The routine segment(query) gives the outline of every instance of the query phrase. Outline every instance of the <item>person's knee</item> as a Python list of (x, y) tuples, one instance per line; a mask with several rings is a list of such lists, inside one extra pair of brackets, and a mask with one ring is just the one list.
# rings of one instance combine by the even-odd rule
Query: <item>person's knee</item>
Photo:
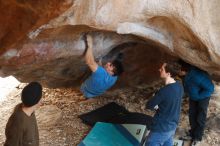
[(197, 122), (201, 123), (205, 123), (207, 116), (207, 111), (200, 111), (197, 116)]
[(206, 120), (207, 119), (201, 118), (199, 119), (197, 119), (198, 126), (202, 127), (201, 128), (205, 126)]
[(199, 108), (199, 110), (198, 114), (203, 117), (206, 117), (208, 109), (207, 107), (205, 108)]
[(145, 144), (145, 146), (161, 146), (162, 144), (158, 142), (152, 141), (146, 141)]
[(160, 137), (164, 137), (162, 136), (158, 133), (150, 132), (150, 133), (147, 138), (145, 144), (145, 146), (159, 146), (163, 145), (163, 139)]
[(173, 141), (172, 137), (168, 139), (163, 145), (164, 146), (172, 146), (173, 145)]

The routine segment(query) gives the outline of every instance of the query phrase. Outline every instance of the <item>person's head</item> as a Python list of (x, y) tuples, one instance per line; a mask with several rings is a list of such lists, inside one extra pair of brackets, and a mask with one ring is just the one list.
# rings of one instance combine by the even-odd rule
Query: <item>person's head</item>
[(179, 74), (181, 76), (185, 76), (188, 71), (190, 70), (191, 66), (191, 65), (187, 63), (182, 60), (178, 60), (179, 65), (180, 63), (181, 68)]
[(123, 71), (123, 66), (121, 62), (117, 60), (115, 60), (111, 62), (107, 62), (104, 66), (104, 67), (109, 74), (113, 76), (117, 76), (121, 75), (124, 70)]
[(42, 86), (37, 82), (33, 82), (29, 83), (27, 86), (26, 85), (22, 91), (21, 95), (21, 99), (24, 106), (26, 107), (39, 106), (40, 104), (41, 99), (42, 95)]
[(163, 63), (160, 69), (159, 68), (160, 76), (163, 80), (164, 79), (169, 78), (167, 77), (175, 78), (175, 76), (177, 76), (179, 72), (181, 67), (178, 63), (174, 62), (165, 62), (167, 63)]

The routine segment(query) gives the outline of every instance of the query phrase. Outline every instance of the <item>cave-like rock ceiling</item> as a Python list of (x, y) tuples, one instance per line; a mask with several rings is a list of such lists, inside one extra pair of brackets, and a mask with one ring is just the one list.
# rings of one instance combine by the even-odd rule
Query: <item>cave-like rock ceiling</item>
[(220, 75), (220, 17), (217, 16), (220, 12), (220, 3), (216, 0), (209, 1), (207, 0), (180, 0), (176, 1), (170, 0), (92, 0), (27, 0), (0, 0), (0, 77), (12, 75), (22, 82), (38, 81), (49, 87), (56, 87), (77, 86), (88, 76), (89, 72), (82, 55), (85, 51), (85, 43), (83, 37), (88, 32), (93, 38), (94, 54), (96, 59), (104, 58), (105, 61), (123, 54), (123, 63), (125, 67), (125, 72), (120, 79), (119, 85), (123, 86), (130, 85), (137, 85), (143, 83), (150, 83), (158, 78), (158, 67), (164, 59), (176, 59), (180, 58), (191, 64), (196, 66), (210, 73), (217, 80)]

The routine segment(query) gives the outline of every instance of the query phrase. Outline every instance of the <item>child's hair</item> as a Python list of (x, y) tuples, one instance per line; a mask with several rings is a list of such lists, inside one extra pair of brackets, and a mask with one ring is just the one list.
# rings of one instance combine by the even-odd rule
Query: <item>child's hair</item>
[(40, 100), (42, 96), (42, 87), (40, 83), (36, 82), (32, 82), (30, 83), (26, 86), (24, 88), (22, 91), (21, 96), (22, 103), (25, 105), (23, 106), (30, 107), (38, 103)]

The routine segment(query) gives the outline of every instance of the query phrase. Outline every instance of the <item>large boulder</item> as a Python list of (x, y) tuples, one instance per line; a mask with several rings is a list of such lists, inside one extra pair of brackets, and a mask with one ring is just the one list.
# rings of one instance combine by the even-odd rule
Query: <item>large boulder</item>
[(220, 4), (217, 0), (210, 1), (206, 0), (182, 0), (178, 1), (168, 0), (139, 0), (135, 1), (127, 0), (119, 1), (113, 0), (109, 1), (103, 0), (82, 0), (78, 1), (70, 0), (60, 1), (56, 0), (37, 2), (35, 1), (9, 0), (0, 2), (0, 64), (0, 72), (1, 76), (13, 75), (21, 81), (26, 82), (37, 80), (50, 87), (77, 86), (88, 74), (88, 70), (83, 59), (85, 48), (83, 37), (86, 33), (90, 33), (94, 40), (94, 53), (97, 60), (104, 57), (110, 59), (115, 58), (120, 52), (124, 54), (123, 61), (126, 71), (121, 80), (121, 85), (132, 85), (149, 82), (156, 79), (157, 75), (157, 69), (162, 61), (166, 59), (180, 58), (218, 77), (220, 76), (220, 45), (219, 41), (220, 35), (220, 18), (216, 17), (220, 10), (219, 8)]

